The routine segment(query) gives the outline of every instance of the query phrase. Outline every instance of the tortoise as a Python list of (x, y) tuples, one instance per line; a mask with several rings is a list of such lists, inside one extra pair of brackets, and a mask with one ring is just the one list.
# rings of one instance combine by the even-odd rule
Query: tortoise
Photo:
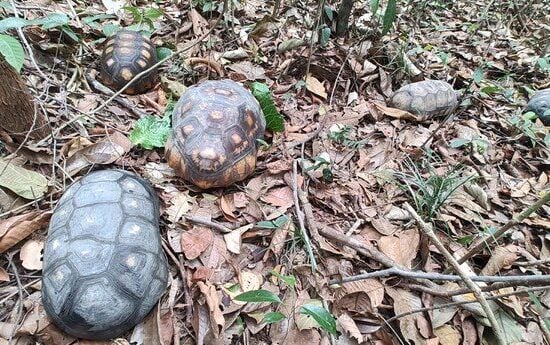
[(162, 250), (159, 229), (159, 202), (154, 190), (146, 181), (131, 173), (120, 170), (106, 170), (91, 173), (71, 185), (60, 199), (51, 217), (43, 260), (42, 297), (44, 308), (49, 316), (59, 327), (72, 336), (89, 339), (107, 339), (117, 337), (137, 324), (148, 314), (166, 289), (168, 276), (167, 262)]
[(203, 189), (228, 186), (246, 178), (255, 168), (257, 156), (257, 140), (264, 135), (266, 123), (260, 105), (253, 95), (239, 83), (227, 79), (215, 81), (205, 81), (189, 88), (180, 98), (175, 106), (172, 118), (172, 129), (165, 147), (168, 163), (176, 172), (180, 176)]
[(450, 84), (446, 82), (438, 80), (426, 80), (406, 85), (397, 90), (392, 96), (390, 100), (390, 106), (407, 111), (415, 115), (419, 115), (424, 119), (430, 119), (434, 117), (448, 115), (455, 109), (458, 104), (457, 95)]
[[(146, 37), (135, 31), (123, 29), (119, 31), (107, 40), (102, 54), (100, 66), (100, 77), (103, 83), (115, 91), (119, 90), (138, 74), (148, 69), (157, 63), (156, 49), (150, 40)], [(158, 75), (155, 69), (132, 83), (124, 92), (128, 94), (137, 94), (145, 92), (154, 86), (158, 81)]]
[(550, 88), (548, 89), (544, 89), (537, 92), (532, 97), (527, 104), (526, 111), (530, 111), (534, 112), (545, 126), (550, 126)]

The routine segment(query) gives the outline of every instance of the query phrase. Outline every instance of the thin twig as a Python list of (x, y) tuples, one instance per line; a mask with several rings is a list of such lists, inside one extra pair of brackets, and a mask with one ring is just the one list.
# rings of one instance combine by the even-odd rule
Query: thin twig
[(460, 276), (464, 282), (471, 290), (485, 312), (486, 316), (490, 323), (494, 333), (500, 345), (507, 345), (499, 324), (497, 321), (495, 316), (485, 297), (477, 284), (472, 281), (471, 277), (464, 272), (457, 261), (436, 236), (430, 223), (425, 223), (412, 207), (407, 202), (403, 204), (405, 208), (418, 224), (422, 230), (430, 239), (440, 252), (442, 253), (453, 268)]
[[(436, 306), (428, 307), (421, 308), (398, 314), (384, 321), (387, 323), (390, 323), (396, 320), (405, 316), (428, 311), (434, 310), (438, 310), (462, 305), (474, 303), (478, 303), (478, 300), (467, 300), (463, 301), (458, 301)], [(550, 288), (550, 286), (543, 286), (541, 287), (527, 288), (516, 291), (511, 292), (487, 297), (487, 300), (494, 300), (507, 297), (525, 293), (537, 291), (546, 290)]]
[(300, 232), (304, 240), (305, 245), (311, 264), (313, 272), (317, 271), (317, 265), (314, 254), (312, 248), (311, 240), (310, 239), (304, 223), (304, 215), (300, 208), (298, 193), (299, 189), (297, 181), (297, 160), (293, 160), (293, 192), (294, 202), (296, 213), (298, 220), (300, 228)]
[(20, 321), (22, 320), (23, 314), (23, 302), (24, 298), (23, 293), (23, 289), (19, 274), (18, 273), (17, 268), (13, 260), (13, 252), (8, 255), (8, 260), (16, 280), (18, 291), (19, 296), (19, 300), (17, 304), (17, 312), (14, 324), (15, 326), (10, 333), (8, 341), (11, 344), (16, 332), (20, 325)]
[(209, 227), (210, 227), (219, 231), (223, 233), (229, 233), (233, 230), (229, 228), (220, 223), (213, 221), (207, 219), (202, 217), (190, 216), (184, 215), (183, 217), (187, 220), (191, 222)]
[[(442, 290), (441, 288), (435, 289), (430, 288), (422, 285), (414, 284), (406, 284), (406, 287), (410, 289), (420, 291), (432, 295), (442, 297), (449, 297), (461, 295), (466, 294), (470, 294), (473, 292), (468, 288), (461, 288), (453, 290)], [(516, 287), (518, 286), (517, 282), (507, 282), (503, 283), (496, 283), (489, 285), (480, 287), (482, 292), (488, 292), (510, 287)], [(531, 282), (530, 285), (540, 285), (536, 282)], [(545, 284), (542, 281), (541, 284)]]
[(550, 200), (550, 192), (545, 192), (541, 199), (540, 199), (534, 204), (520, 214), (517, 218), (513, 218), (501, 228), (493, 234), (486, 236), (480, 240), (470, 248), (466, 254), (457, 260), (460, 265), (481, 251), (487, 246), (489, 245), (488, 241), (496, 242), (499, 238), (503, 236), (509, 229), (517, 225), (522, 222), (525, 218), (529, 217), (532, 213), (536, 212), (539, 208)]
[[(330, 281), (329, 284), (338, 284), (379, 277), (386, 277), (394, 275), (414, 279), (425, 279), (445, 281), (463, 281), (460, 276), (430, 272), (432, 273), (404, 270), (396, 267), (392, 267), (387, 269), (375, 271), (363, 274), (346, 277)], [(470, 277), (472, 281), (491, 283), (502, 282), (515, 283), (521, 285), (529, 284), (533, 282), (550, 284), (550, 275), (530, 275), (525, 276), (472, 276)]]

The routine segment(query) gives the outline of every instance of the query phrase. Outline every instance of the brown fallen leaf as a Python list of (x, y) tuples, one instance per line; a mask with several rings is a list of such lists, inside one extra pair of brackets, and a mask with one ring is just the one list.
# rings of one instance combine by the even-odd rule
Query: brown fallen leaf
[(235, 206), (233, 198), (233, 197), (232, 193), (231, 195), (223, 195), (220, 199), (220, 208), (222, 212), (227, 220), (233, 222), (237, 220), (233, 212), (235, 211)]
[(490, 276), (498, 274), (503, 268), (511, 265), (519, 258), (518, 252), (518, 248), (514, 245), (508, 245), (505, 247), (499, 247), (495, 248), (487, 263), (483, 269), (481, 270), (481, 274)]
[(461, 341), (462, 339), (460, 332), (453, 327), (449, 325), (445, 325), (438, 328), (433, 329), (433, 333), (440, 339), (438, 343), (443, 344), (454, 345), (458, 345), (462, 343)]
[(316, 95), (324, 99), (327, 99), (328, 95), (324, 86), (320, 81), (311, 74), (308, 74), (307, 78), (306, 79), (306, 89)]
[(35, 231), (44, 228), (47, 224), (51, 216), (51, 212), (38, 211), (34, 211), (26, 214), (11, 217), (7, 219), (0, 221), (0, 253), (2, 253), (10, 248), (17, 243), (31, 234)]
[(271, 190), (266, 194), (260, 197), (262, 201), (277, 207), (289, 208), (294, 204), (293, 193), (292, 189), (286, 185), (285, 187), (275, 188)]
[(399, 119), (417, 121), (422, 121), (423, 117), (417, 116), (406, 111), (395, 108), (387, 107), (379, 103), (375, 102), (371, 103), (380, 111), (384, 114), (390, 117)]
[(354, 320), (346, 313), (344, 313), (338, 317), (338, 323), (352, 338), (356, 339), (359, 344), (363, 342), (363, 336)]
[(399, 233), (394, 236), (384, 236), (379, 239), (378, 245), (381, 252), (382, 252), (395, 261), (410, 269), (413, 261), (412, 260), (416, 257), (420, 241), (420, 236), (417, 229), (411, 229)]
[(209, 284), (199, 281), (197, 285), (204, 296), (207, 304), (210, 318), (210, 329), (216, 339), (219, 336), (224, 327), (225, 321), (222, 310), (220, 308), (220, 303), (219, 296), (215, 287)]
[(35, 240), (28, 240), (21, 248), (19, 255), (22, 262), (23, 267), (28, 270), (42, 270), (42, 251), (44, 247), (44, 242)]
[(110, 164), (122, 157), (132, 149), (133, 143), (125, 136), (117, 131), (101, 140), (76, 152), (66, 160), (64, 169), (71, 177), (86, 167), (93, 164)]
[(261, 66), (255, 65), (249, 61), (243, 61), (236, 63), (227, 66), (227, 68), (243, 75), (246, 79), (250, 81), (261, 80), (266, 80), (265, 71)]
[(0, 267), (0, 282), (9, 282), (10, 280), (8, 273), (4, 268)]
[(190, 211), (192, 207), (195, 202), (195, 197), (190, 196), (188, 191), (182, 192), (176, 191), (174, 196), (170, 200), (171, 205), (166, 209), (166, 213), (168, 216), (168, 220), (173, 223), (177, 223), (182, 217)]
[(194, 228), (181, 234), (181, 244), (182, 250), (186, 258), (190, 260), (194, 259), (201, 255), (212, 243), (213, 235), (211, 230), (205, 227), (194, 227)]

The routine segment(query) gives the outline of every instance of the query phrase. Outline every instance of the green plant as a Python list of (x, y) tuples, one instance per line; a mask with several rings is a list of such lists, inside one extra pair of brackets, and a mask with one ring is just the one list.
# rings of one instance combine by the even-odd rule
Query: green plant
[(152, 32), (155, 28), (154, 26), (154, 22), (163, 15), (162, 10), (155, 8), (149, 8), (143, 9), (136, 7), (131, 6), (127, 6), (122, 8), (131, 15), (133, 19), (133, 24), (126, 28), (131, 30), (140, 31), (148, 31)]
[[(397, 0), (388, 0), (387, 3), (386, 8), (382, 17), (382, 35), (384, 35), (390, 31), (397, 17)], [(370, 0), (370, 7), (373, 14), (376, 16), (381, 7), (381, 0)]]
[(338, 125), (338, 124), (331, 127), (329, 131), (328, 138), (347, 147), (354, 149), (358, 149), (362, 148), (366, 145), (367, 139), (361, 140), (355, 140), (351, 138), (351, 126), (345, 125)]
[(151, 149), (160, 147), (164, 147), (171, 128), (170, 118), (175, 104), (171, 101), (166, 108), (163, 118), (160, 118), (156, 116), (149, 115), (142, 118), (135, 123), (132, 131), (129, 136), (129, 139), (135, 144), (147, 149)]
[(411, 159), (406, 159), (404, 165), (406, 172), (396, 171), (392, 171), (392, 179), (402, 190), (406, 192), (415, 205), (415, 209), (420, 216), (426, 221), (430, 221), (436, 216), (440, 209), (449, 199), (458, 188), (468, 182), (475, 178), (472, 176), (463, 176), (463, 167), (459, 165), (451, 168), (442, 175), (438, 174), (435, 169), (432, 162), (426, 160), (423, 169), (426, 172), (422, 174), (419, 168)]
[(543, 145), (550, 146), (550, 134), (546, 127), (538, 124), (534, 121), (539, 117), (533, 112), (528, 112), (520, 116), (518, 115), (509, 118), (509, 122), (517, 129), (523, 134), (521, 135), (528, 137), (533, 147), (538, 143)]
[(325, 182), (329, 182), (329, 183), (333, 181), (333, 175), (332, 171), (330, 167), (330, 161), (328, 160), (324, 157), (320, 156), (317, 156), (312, 158), (314, 160), (314, 164), (311, 166), (305, 169), (306, 171), (322, 169), (323, 179)]
[(254, 82), (251, 86), (252, 93), (258, 101), (260, 105), (266, 120), (266, 125), (267, 129), (273, 132), (282, 132), (284, 129), (284, 120), (282, 116), (278, 111), (272, 98), (272, 95), (267, 85), (258, 82)]
[(55, 28), (60, 28), (60, 30), (76, 42), (81, 41), (77, 34), (68, 26), (69, 19), (64, 13), (53, 13), (43, 17), (31, 20), (18, 17), (8, 17), (0, 20), (0, 52), (6, 60), (15, 70), (19, 72), (23, 66), (24, 56), (24, 51), (20, 42), (15, 38), (6, 34), (1, 34), (4, 32), (11, 29), (19, 29), (27, 26), (36, 25), (40, 26), (44, 30), (49, 30)]
[(484, 154), (487, 150), (489, 146), (489, 142), (478, 136), (470, 139), (463, 138), (459, 138), (455, 139), (450, 142), (450, 146), (453, 148), (459, 148), (464, 147), (471, 154), (475, 153)]

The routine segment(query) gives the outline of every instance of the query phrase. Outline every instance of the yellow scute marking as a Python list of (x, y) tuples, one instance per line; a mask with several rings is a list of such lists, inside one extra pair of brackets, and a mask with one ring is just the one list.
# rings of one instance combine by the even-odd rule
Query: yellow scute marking
[(120, 75), (124, 80), (128, 81), (132, 79), (134, 75), (131, 70), (127, 68), (124, 68), (120, 71)]

